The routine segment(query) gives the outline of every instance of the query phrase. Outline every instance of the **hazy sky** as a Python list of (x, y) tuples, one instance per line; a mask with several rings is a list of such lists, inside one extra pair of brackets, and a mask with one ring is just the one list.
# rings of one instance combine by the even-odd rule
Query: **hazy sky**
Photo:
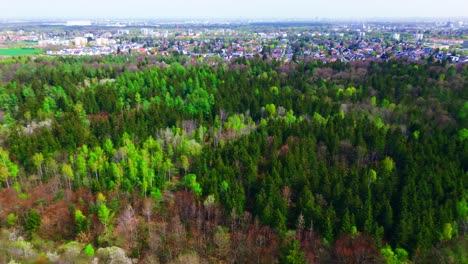
[(171, 0), (81, 0), (0, 0), (5, 3), (0, 4), (0, 18), (127, 18), (229, 18), (233, 19), (244, 18), (297, 18), (312, 19), (316, 17), (325, 18), (351, 18), (402, 17), (443, 17), (468, 16), (468, 0), (375, 0), (269, 0), (195, 0), (191, 1)]

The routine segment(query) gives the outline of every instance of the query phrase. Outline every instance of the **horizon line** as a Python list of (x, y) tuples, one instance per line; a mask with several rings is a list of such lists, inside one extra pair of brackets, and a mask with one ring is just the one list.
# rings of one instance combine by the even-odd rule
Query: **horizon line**
[(136, 20), (157, 21), (157, 20), (164, 21), (173, 20), (196, 21), (200, 21), (200, 22), (209, 20), (226, 22), (233, 21), (242, 21), (247, 22), (251, 21), (274, 22), (287, 22), (291, 21), (302, 22), (333, 21), (380, 21), (378, 22), (387, 21), (392, 22), (406, 20), (415, 20), (419, 21), (426, 20), (468, 20), (468, 16), (442, 16), (438, 17), (426, 16), (408, 16), (368, 17), (321, 17), (317, 16), (311, 17), (244, 17), (205, 17), (201, 16), (197, 17), (179, 17), (175, 16), (169, 17), (147, 17), (143, 16), (139, 17), (135, 16), (119, 17), (111, 17), (77, 16), (63, 17), (57, 16), (31, 17), (13, 16), (11, 17), (6, 17), (0, 18), (0, 21), (16, 20), (23, 21), (42, 21), (46, 20), (63, 21), (89, 20), (94, 21), (112, 20), (114, 21), (125, 20), (138, 21)]

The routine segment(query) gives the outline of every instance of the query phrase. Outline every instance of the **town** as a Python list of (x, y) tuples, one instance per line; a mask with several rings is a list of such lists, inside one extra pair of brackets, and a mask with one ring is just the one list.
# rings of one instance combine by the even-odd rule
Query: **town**
[(290, 22), (170, 22), (88, 21), (84, 20), (58, 23), (46, 22), (3, 22), (3, 30), (0, 34), (0, 48), (18, 47), (37, 48), (44, 54), (52, 56), (61, 55), (78, 56), (93, 55), (143, 54), (164, 56), (173, 55), (184, 55), (194, 60), (215, 59), (223, 59), (228, 60), (241, 57), (249, 58), (258, 57), (265, 59), (270, 58), (288, 62), (306, 59), (319, 60), (326, 62), (341, 61), (406, 59), (412, 61), (429, 60), (462, 63), (468, 62), (468, 39), (466, 34), (468, 27), (465, 21), (450, 22), (444, 21), (420, 22), (337, 22), (328, 21)]

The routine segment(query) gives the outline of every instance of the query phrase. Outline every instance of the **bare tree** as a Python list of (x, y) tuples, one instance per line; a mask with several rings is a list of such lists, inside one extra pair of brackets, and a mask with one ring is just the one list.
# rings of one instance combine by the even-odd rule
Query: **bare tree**
[(170, 223), (170, 231), (171, 235), (169, 241), (170, 241), (169, 248), (170, 246), (171, 255), (175, 256), (179, 254), (185, 247), (186, 237), (186, 232), (185, 228), (182, 223), (177, 213), (172, 219)]
[(195, 119), (194, 121), (193, 119), (191, 120), (183, 120), (182, 123), (182, 128), (184, 131), (185, 136), (190, 137), (194, 131), (195, 131), (197, 127), (197, 123)]
[(116, 231), (122, 237), (126, 243), (125, 244), (125, 249), (132, 249), (136, 247), (138, 242), (138, 220), (135, 214), (134, 209), (129, 205), (118, 218), (118, 225)]
[(221, 123), (221, 127), (222, 127), (224, 122), (227, 118), (227, 114), (225, 110), (224, 109), (220, 109), (219, 112), (219, 119)]
[(151, 198), (147, 198), (143, 201), (143, 205), (142, 212), (143, 215), (146, 219), (147, 223), (149, 223), (151, 221), (152, 211), (154, 207), (154, 202)]

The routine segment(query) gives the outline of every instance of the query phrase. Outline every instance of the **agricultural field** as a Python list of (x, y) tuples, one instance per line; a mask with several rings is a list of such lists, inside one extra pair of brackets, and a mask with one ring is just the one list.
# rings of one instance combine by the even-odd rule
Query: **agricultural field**
[(42, 49), (30, 48), (0, 48), (0, 56), (12, 56), (31, 55), (38, 54), (42, 52)]

